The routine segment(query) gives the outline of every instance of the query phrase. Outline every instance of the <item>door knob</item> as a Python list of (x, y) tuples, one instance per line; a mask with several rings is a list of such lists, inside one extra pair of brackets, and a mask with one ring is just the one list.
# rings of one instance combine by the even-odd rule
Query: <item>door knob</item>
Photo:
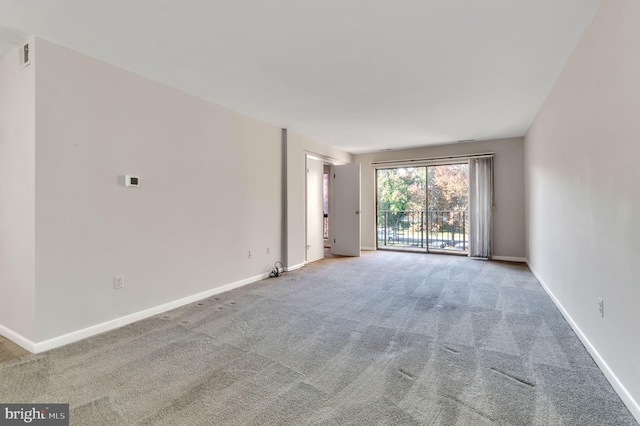
[(358, 210), (355, 211), (356, 214), (360, 214), (360, 211)]

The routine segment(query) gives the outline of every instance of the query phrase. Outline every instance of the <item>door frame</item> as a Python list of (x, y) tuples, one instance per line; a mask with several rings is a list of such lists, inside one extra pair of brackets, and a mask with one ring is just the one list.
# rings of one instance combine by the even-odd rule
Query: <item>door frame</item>
[(324, 172), (326, 167), (323, 161), (307, 156), (305, 165), (306, 169), (305, 190), (306, 199), (305, 220), (305, 261), (308, 263), (324, 259), (324, 237), (323, 233), (324, 207)]
[[(307, 160), (310, 159), (323, 162), (324, 166), (331, 166), (347, 164), (347, 163), (328, 156), (326, 156), (313, 152), (304, 150), (305, 158), (305, 167), (304, 198), (304, 236), (305, 240), (304, 245), (304, 264), (308, 264), (308, 252), (307, 248), (308, 244), (309, 231), (308, 220), (308, 201), (307, 197), (308, 179), (307, 181), (308, 173), (306, 172), (307, 166)], [(331, 185), (331, 180), (329, 180), (329, 192), (331, 193), (332, 190)]]

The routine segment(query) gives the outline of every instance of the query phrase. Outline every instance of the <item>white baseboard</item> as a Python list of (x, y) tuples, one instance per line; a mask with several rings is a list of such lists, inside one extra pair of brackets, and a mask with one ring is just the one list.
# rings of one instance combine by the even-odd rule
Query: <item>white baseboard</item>
[(378, 249), (375, 247), (363, 247), (365, 246), (361, 247), (361, 250), (370, 251), (374, 251)]
[(30, 352), (35, 353), (35, 344), (31, 341), (18, 333), (0, 324), (0, 335), (15, 343)]
[(268, 277), (268, 272), (225, 285), (147, 309), (115, 319), (111, 320), (69, 333), (40, 342), (34, 343), (11, 331), (1, 326), (0, 327), (0, 333), (9, 339), (33, 353), (41, 353), (62, 346), (105, 332), (127, 325), (132, 323), (215, 295), (238, 288), (251, 283), (256, 282)]
[(517, 262), (525, 263), (527, 262), (526, 258), (522, 257), (502, 256), (492, 256), (491, 259), (494, 260), (502, 261)]
[(305, 262), (285, 268), (285, 271), (288, 272), (296, 270), (301, 268), (305, 266), (306, 264), (306, 262)]
[(607, 379), (635, 419), (640, 423), (640, 404), (636, 401), (599, 353), (580, 328), (546, 284), (542, 278), (531, 265), (527, 259), (526, 261), (527, 265), (546, 292), (560, 311), (571, 327), (583, 344)]

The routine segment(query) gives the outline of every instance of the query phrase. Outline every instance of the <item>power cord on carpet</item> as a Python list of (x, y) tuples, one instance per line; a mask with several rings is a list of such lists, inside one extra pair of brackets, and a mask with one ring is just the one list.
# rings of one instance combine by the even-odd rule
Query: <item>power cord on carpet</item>
[(276, 261), (274, 265), (275, 268), (270, 272), (269, 277), (278, 277), (284, 273), (284, 269), (283, 265), (280, 261)]

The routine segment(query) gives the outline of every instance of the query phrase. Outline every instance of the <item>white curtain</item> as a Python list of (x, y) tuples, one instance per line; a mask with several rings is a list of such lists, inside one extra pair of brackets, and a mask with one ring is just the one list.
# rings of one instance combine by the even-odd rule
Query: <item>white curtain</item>
[(469, 257), (490, 259), (492, 254), (492, 221), (493, 199), (493, 177), (492, 166), (493, 158), (473, 158), (469, 160), (469, 216), (470, 223), (469, 236)]

